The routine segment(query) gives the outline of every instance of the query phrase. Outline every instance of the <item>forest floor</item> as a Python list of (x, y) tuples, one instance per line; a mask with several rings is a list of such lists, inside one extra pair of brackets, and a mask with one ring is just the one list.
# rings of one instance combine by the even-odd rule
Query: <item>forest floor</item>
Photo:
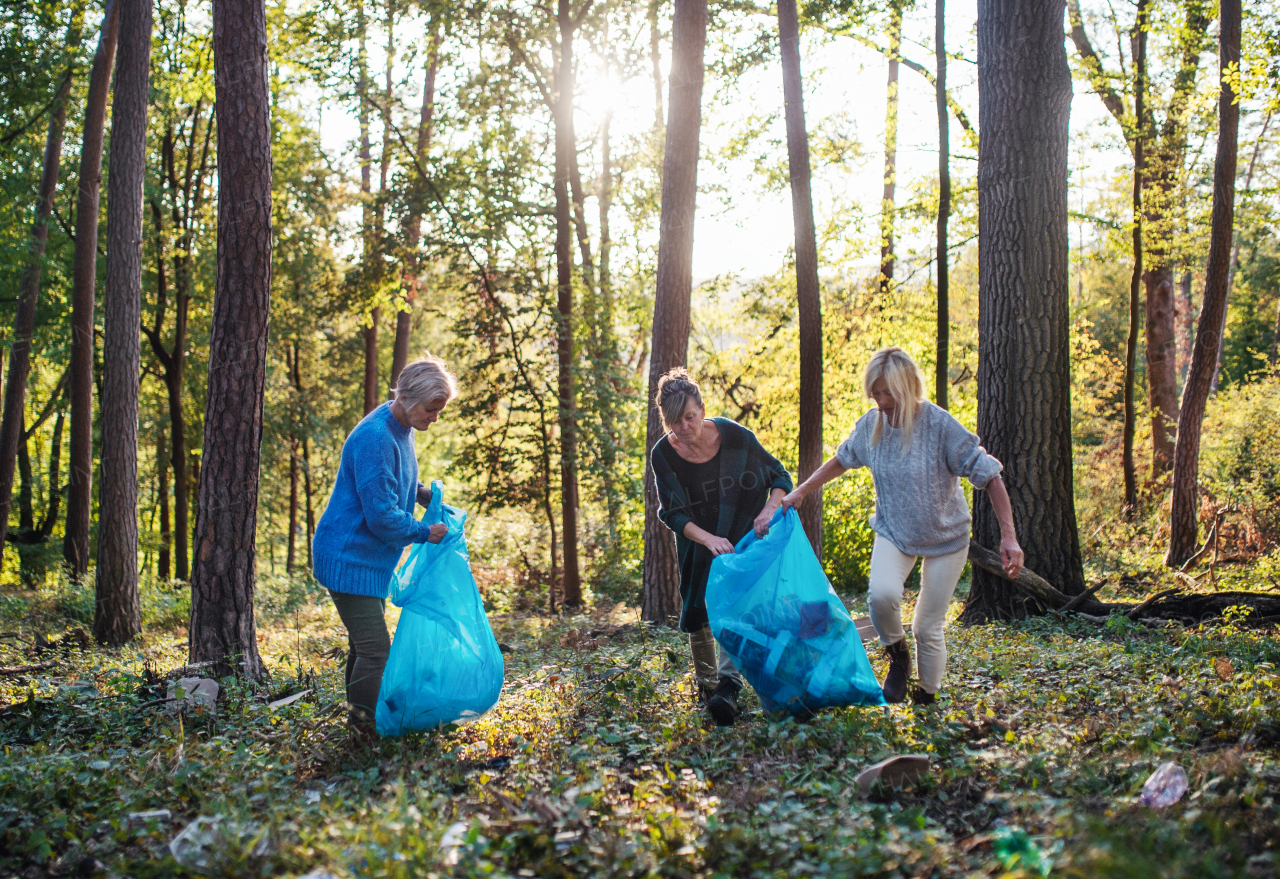
[[(187, 658), (180, 613), (159, 616), (139, 642), (121, 651), (92, 647), (61, 592), (12, 590), (0, 596), (0, 746), (0, 876), (184, 876), (169, 843), (199, 817), (210, 840), (201, 871), (208, 875), (465, 876), (1195, 876), (1270, 876), (1280, 869), (1280, 648), (1273, 630), (1248, 629), (1231, 618), (1192, 629), (1051, 617), (970, 628), (951, 623), (947, 698), (934, 707), (828, 709), (809, 723), (769, 720), (748, 695), (749, 716), (732, 728), (714, 728), (694, 705), (688, 646), (678, 633), (648, 628), (625, 606), (567, 618), (495, 614), (497, 639), (508, 646), (505, 687), (496, 709), (470, 725), (363, 746), (349, 743), (341, 703), (343, 632), (327, 600), (261, 601), (259, 645), (272, 677), (258, 686), (225, 678), (217, 707), (173, 713), (158, 701)], [(931, 774), (913, 789), (860, 794), (853, 779), (862, 768), (892, 753), (928, 752)], [(1165, 760), (1181, 764), (1191, 783), (1180, 803), (1159, 811), (1137, 803), (1142, 783)], [(575, 646), (569, 632), (585, 630), (592, 643)], [(302, 698), (274, 709), (269, 702), (304, 691)]]

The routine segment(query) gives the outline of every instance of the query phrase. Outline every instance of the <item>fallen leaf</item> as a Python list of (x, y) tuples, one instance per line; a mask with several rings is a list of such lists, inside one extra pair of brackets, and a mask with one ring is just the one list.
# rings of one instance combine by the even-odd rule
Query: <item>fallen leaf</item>
[(1224, 657), (1219, 657), (1215, 660), (1214, 667), (1215, 672), (1222, 681), (1227, 682), (1233, 680), (1235, 672), (1232, 664), (1228, 658)]

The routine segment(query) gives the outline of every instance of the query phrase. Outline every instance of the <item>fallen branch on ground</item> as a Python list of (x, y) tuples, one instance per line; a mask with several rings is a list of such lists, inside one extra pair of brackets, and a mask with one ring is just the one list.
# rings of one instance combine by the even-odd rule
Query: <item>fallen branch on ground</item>
[(8, 668), (0, 668), (0, 676), (7, 676), (27, 673), (45, 670), (52, 668), (55, 664), (53, 661)]

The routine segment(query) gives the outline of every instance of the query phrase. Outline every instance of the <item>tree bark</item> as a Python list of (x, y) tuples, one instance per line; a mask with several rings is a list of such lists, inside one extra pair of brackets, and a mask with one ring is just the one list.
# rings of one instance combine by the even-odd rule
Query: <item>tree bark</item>
[(241, 671), (255, 680), (265, 673), (256, 645), (253, 604), (256, 552), (256, 524), (270, 299), (272, 168), (266, 17), (264, 0), (213, 0), (213, 39), (216, 96), (220, 119), (236, 119), (236, 125), (219, 125), (217, 149), (219, 198), (217, 276), (210, 348), (204, 443), (197, 510), (189, 648), (191, 662), (212, 661), (217, 676)]
[(647, 20), (649, 28), (649, 46), (651, 70), (654, 92), (654, 131), (661, 131), (664, 126), (664, 105), (662, 89), (662, 85), (659, 20), (658, 15), (660, 0), (649, 0), (647, 11)]
[[(48, 223), (52, 214), (60, 170), (63, 139), (74, 66), (71, 62), (53, 98), (37, 197), (36, 216), (30, 233), (28, 261), (22, 277), (14, 323), (11, 359), (5, 392), (3, 415), (0, 419), (0, 555), (6, 541), (13, 483), (15, 458), (20, 449), (20, 440), (24, 430), (25, 391), (30, 368), (31, 339), (34, 332), (35, 314), (48, 236)], [(72, 9), (66, 40), (68, 49), (74, 52), (80, 45), (83, 22), (83, 3)], [(104, 22), (111, 23), (111, 5), (109, 1)]]
[(162, 426), (157, 437), (156, 458), (160, 529), (160, 544), (157, 560), (157, 572), (159, 580), (166, 581), (171, 577), (171, 549), (172, 539), (168, 473), (169, 469), (165, 456), (166, 452), (166, 440), (165, 431)]
[(96, 566), (94, 636), (101, 643), (116, 647), (128, 642), (142, 630), (138, 575), (138, 481), (137, 477), (143, 211), (152, 24), (152, 0), (120, 0), (119, 47), (112, 113), (112, 149), (108, 181), (107, 268), (104, 291), (102, 435), (98, 554)]
[(563, 552), (562, 601), (565, 607), (574, 608), (582, 604), (577, 535), (578, 494), (577, 475), (577, 415), (573, 376), (574, 360), (573, 321), (574, 299), (572, 272), (572, 209), (569, 191), (573, 166), (577, 163), (576, 144), (572, 118), (575, 92), (573, 36), (575, 25), (568, 0), (558, 0), (559, 58), (554, 81), (555, 178), (554, 184), (556, 225), (558, 398), (560, 435), (561, 505)]
[[(405, 308), (397, 313), (389, 387), (393, 392), (401, 372), (408, 361), (412, 312), (419, 290), (419, 264), (417, 251), (421, 238), (421, 211), (415, 202), (405, 223), (406, 236), (405, 279), (406, 297)], [(438, 16), (433, 16), (420, 115), (415, 152), (418, 167), (425, 170), (434, 118), (435, 82), (439, 64), (439, 48), (441, 40), (441, 25)]]
[[(795, 243), (795, 258), (799, 327), (799, 407), (798, 476), (802, 481), (822, 465), (823, 379), (821, 301), (817, 259), (816, 232), (812, 205), (810, 160), (804, 111), (797, 12), (795, 0), (779, 0), (777, 4), (783, 81), (789, 170)], [(822, 505), (820, 491), (815, 501), (805, 505), (800, 512), (801, 521), (815, 554), (822, 558)]]
[[(359, 162), (361, 177), (362, 224), (362, 278), (366, 293), (375, 276), (375, 263), (378, 247), (375, 234), (376, 220), (371, 182), (370, 106), (367, 43), (367, 22), (364, 4), (362, 0), (358, 4), (358, 91), (359, 107), (358, 120), (360, 136)], [(373, 306), (362, 334), (364, 351), (363, 414), (367, 415), (379, 405), (377, 390), (377, 339), (380, 310)]]
[(935, 404), (944, 409), (948, 408), (949, 375), (949, 277), (948, 222), (951, 210), (951, 183), (949, 169), (949, 117), (946, 87), (945, 16), (945, 0), (935, 0), (935, 49), (936, 61), (935, 96), (939, 142), (939, 203), (937, 224), (936, 341), (935, 376)]
[(888, 34), (889, 45), (886, 96), (886, 115), (884, 138), (884, 169), (880, 227), (881, 255), (879, 286), (881, 294), (887, 294), (891, 286), (895, 266), (894, 251), (894, 231), (896, 215), (896, 158), (898, 115), (898, 101), (902, 8), (896, 1), (891, 7)]
[(1241, 21), (1241, 0), (1220, 0), (1220, 67), (1223, 77), (1220, 86), (1218, 140), (1215, 159), (1212, 219), (1203, 303), (1179, 416), (1173, 472), (1173, 490), (1169, 549), (1164, 562), (1173, 567), (1180, 567), (1195, 553), (1198, 534), (1198, 509), (1197, 488), (1201, 427), (1221, 339), (1227, 304), (1227, 287), (1233, 230), (1239, 108), (1236, 95), (1226, 74), (1240, 59)]
[[(1139, 0), (1131, 41), (1134, 48), (1134, 105), (1135, 129), (1131, 138), (1134, 160), (1132, 199), (1132, 237), (1133, 267), (1130, 284), (1129, 317), (1123, 385), (1124, 413), (1122, 444), (1122, 467), (1125, 495), (1125, 516), (1136, 517), (1138, 509), (1137, 482), (1133, 448), (1136, 423), (1135, 392), (1136, 353), (1139, 330), (1143, 268), (1142, 204), (1145, 134), (1144, 94), (1146, 84), (1147, 0)], [(1153, 350), (1148, 343), (1148, 361)]]
[(44, 517), (38, 529), (40, 542), (45, 542), (51, 534), (59, 516), (61, 493), (60, 475), (63, 427), (65, 423), (65, 411), (60, 407), (55, 418), (51, 442), (47, 483), (47, 504)]
[(118, 33), (119, 9), (117, 0), (110, 0), (104, 14), (103, 29), (91, 71), (81, 152), (77, 203), (76, 234), (72, 292), (72, 326), (70, 400), (71, 421), (68, 472), (69, 481), (63, 558), (76, 575), (86, 574), (90, 555), (89, 538), (92, 492), (92, 455), (94, 311), (100, 190), (105, 118)]
[[(691, 321), (692, 264), (697, 177), (707, 18), (707, 0), (675, 0), (672, 33), (672, 55), (669, 97), (669, 119), (666, 130), (663, 166), (659, 246), (647, 399), (646, 454), (663, 435), (659, 413), (653, 403), (659, 378), (671, 368), (686, 365)], [(669, 626), (679, 617), (681, 606), (674, 537), (657, 518), (658, 499), (652, 469), (645, 463), (645, 544), (642, 609), (643, 620)]]
[(292, 574), (295, 566), (299, 502), (299, 472), (298, 449), (296, 440), (291, 440), (289, 462), (289, 482), (290, 488), (289, 499), (288, 532), (286, 564), (286, 572)]
[[(1067, 184), (1068, 124), (1072, 86), (1062, 39), (1062, 0), (979, 0), (977, 25), (980, 123), (978, 182), (979, 206), (979, 319), (978, 430), (988, 450), (1001, 461), (1026, 562), (1067, 596), (1085, 591), (1073, 497), (1070, 395)], [(968, 623), (1041, 611), (1002, 579), (978, 569), (963, 615)], [(999, 525), (990, 502), (976, 492), (974, 531), (979, 544), (999, 545)]]
[(312, 541), (315, 530), (315, 524), (312, 500), (312, 489), (310, 468), (309, 445), (308, 439), (304, 436), (302, 442), (303, 483), (305, 499), (306, 525), (307, 570), (311, 571), (313, 566), (312, 553)]

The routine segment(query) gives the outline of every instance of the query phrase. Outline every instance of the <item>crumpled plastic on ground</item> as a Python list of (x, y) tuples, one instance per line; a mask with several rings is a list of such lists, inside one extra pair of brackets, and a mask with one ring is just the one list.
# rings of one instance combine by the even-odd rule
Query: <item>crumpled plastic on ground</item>
[(179, 864), (204, 875), (219, 875), (228, 869), (267, 855), (270, 849), (269, 831), (257, 821), (233, 821), (219, 814), (211, 817), (205, 816), (197, 817), (169, 842), (170, 853)]
[(1049, 876), (1053, 866), (1053, 858), (1051, 854), (1043, 850), (1029, 834), (1021, 828), (1013, 825), (1008, 825), (997, 829), (991, 833), (991, 842), (994, 854), (1004, 869), (1008, 870), (1021, 869), (1027, 873), (1044, 877)]
[(860, 634), (845, 606), (831, 586), (792, 508), (774, 515), (768, 534), (760, 539), (752, 531), (737, 544), (734, 553), (719, 555), (712, 563), (706, 591), (706, 605), (713, 635), (758, 693), (765, 711), (783, 710), (804, 717), (821, 708), (846, 705), (885, 705), (883, 694), (870, 665)]
[(1157, 768), (1144, 784), (1138, 800), (1142, 804), (1154, 808), (1165, 808), (1179, 801), (1188, 789), (1188, 778), (1185, 771), (1175, 762), (1165, 762)]
[(438, 480), (432, 485), (432, 498), (422, 521), (445, 524), (448, 531), (439, 544), (423, 543), (415, 545), (393, 580), (389, 600), (403, 609), (386, 664), (375, 716), (379, 735), (396, 736), (412, 731), (438, 728), (449, 723), (476, 719), (497, 703), (504, 678), (504, 662), (469, 565), (469, 556), (464, 534), (465, 512), (443, 504), (443, 486)]

